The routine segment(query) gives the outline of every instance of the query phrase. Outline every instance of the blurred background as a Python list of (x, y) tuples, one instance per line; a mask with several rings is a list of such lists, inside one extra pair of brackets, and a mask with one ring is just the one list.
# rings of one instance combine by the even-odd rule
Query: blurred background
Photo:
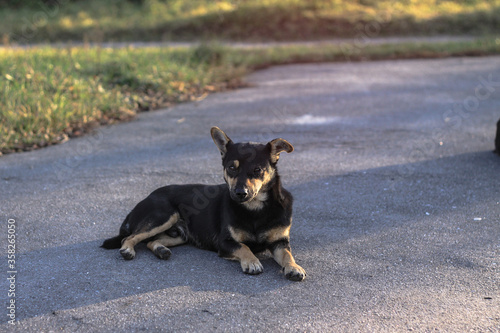
[(0, 155), (46, 147), (89, 132), (100, 126), (131, 119), (139, 112), (168, 107), (180, 102), (201, 100), (213, 92), (245, 86), (244, 76), (257, 69), (279, 64), (300, 63), (496, 55), (500, 53), (500, 0), (391, 0), (227, 0), (223, 1), (205, 0), (0, 0)]
[(454, 1), (440, 0), (269, 0), (228, 0), (224, 1), (206, 0), (0, 0), (0, 25), (4, 43), (15, 42), (22, 43), (76, 41), (160, 41), (218, 39), (244, 41), (274, 41), (355, 37), (364, 24), (371, 23), (366, 32), (383, 36), (426, 35), (445, 34), (449, 35), (464, 34), (496, 34), (500, 28), (500, 0), (458, 0)]

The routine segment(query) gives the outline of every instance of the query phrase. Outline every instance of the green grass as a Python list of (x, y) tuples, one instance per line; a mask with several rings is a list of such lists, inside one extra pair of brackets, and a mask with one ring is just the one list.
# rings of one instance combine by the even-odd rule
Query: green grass
[(64, 41), (141, 41), (226, 39), (237, 40), (285, 40), (318, 39), (337, 37), (353, 37), (363, 34), (382, 36), (393, 35), (465, 34), (497, 34), (500, 27), (500, 0), (419, 0), (243, 0), (128, 0), (97, 0), (75, 1), (64, 0), (53, 6), (38, 5), (14, 7), (4, 7), (0, 11), (0, 28), (5, 42), (26, 43)]
[(80, 135), (100, 125), (126, 120), (135, 116), (137, 112), (155, 109), (181, 102), (203, 98), (208, 93), (240, 85), (242, 76), (256, 69), (279, 64), (336, 61), (353, 61), (500, 54), (500, 39), (488, 38), (472, 42), (428, 44), (357, 45), (329, 46), (290, 46), (250, 49), (238, 49), (214, 45), (202, 45), (198, 47), (179, 49), (165, 48), (115, 49), (93, 48), (36, 48), (24, 50), (6, 48), (0, 50), (0, 154), (33, 149), (64, 141), (71, 137)]
[(79, 135), (97, 126), (131, 118), (138, 112), (168, 106), (175, 103), (196, 99), (206, 93), (229, 85), (234, 77), (238, 77), (238, 68), (234, 68), (229, 64), (222, 66), (217, 50), (205, 51), (198, 49), (106, 49), (98, 48), (86, 49), (82, 48), (64, 49), (44, 48), (25, 51), (8, 49), (0, 50), (0, 152), (4, 153), (41, 147), (66, 140), (70, 137)]

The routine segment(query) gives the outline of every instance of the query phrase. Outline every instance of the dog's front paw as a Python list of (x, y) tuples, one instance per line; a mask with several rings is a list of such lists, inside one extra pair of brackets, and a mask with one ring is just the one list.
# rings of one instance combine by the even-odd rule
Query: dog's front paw
[(292, 281), (301, 281), (305, 279), (306, 275), (306, 273), (304, 269), (298, 265), (294, 264), (290, 265), (283, 268), (284, 273), (286, 277), (287, 278)]
[(259, 274), (263, 272), (263, 267), (259, 260), (257, 259), (254, 261), (241, 261), (241, 266), (244, 273), (254, 275)]

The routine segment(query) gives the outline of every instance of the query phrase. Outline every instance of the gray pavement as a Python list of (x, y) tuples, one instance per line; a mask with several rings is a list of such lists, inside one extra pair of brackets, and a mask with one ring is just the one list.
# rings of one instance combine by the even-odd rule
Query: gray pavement
[[(167, 110), (141, 114), (135, 121), (100, 129), (91, 135), (43, 150), (0, 157), (0, 245), (7, 250), (10, 224), (16, 231), (16, 253), (10, 269), (7, 256), (2, 256), (0, 292), (5, 306), (15, 299), (15, 311), (3, 307), (1, 331), (125, 332), (150, 331), (179, 332), (321, 331), (342, 332), (500, 332), (500, 157), (492, 153), (496, 122), (500, 117), (500, 57), (281, 66), (250, 75), (250, 88), (212, 95), (200, 102), (180, 105)], [(236, 141), (267, 141), (281, 136), (295, 145), (295, 152), (283, 155), (279, 164), (283, 182), (296, 198), (291, 240), (296, 260), (309, 274), (302, 283), (286, 281), (273, 259), (263, 259), (264, 273), (255, 277), (242, 274), (237, 263), (218, 258), (216, 254), (187, 246), (173, 248), (170, 261), (161, 261), (141, 245), (134, 261), (124, 261), (117, 252), (98, 248), (104, 238), (115, 235), (123, 218), (134, 205), (154, 189), (168, 183), (221, 183), (222, 179), (219, 154), (208, 133), (212, 125), (217, 125)], [(10, 312), (15, 312), (16, 326), (6, 323)], [(16, 296), (7, 296), (12, 287)]]

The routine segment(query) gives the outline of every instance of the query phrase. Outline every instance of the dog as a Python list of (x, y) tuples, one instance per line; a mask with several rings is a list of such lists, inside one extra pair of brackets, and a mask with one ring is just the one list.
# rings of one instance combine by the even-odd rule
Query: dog
[(169, 247), (190, 243), (200, 248), (218, 252), (221, 258), (240, 261), (242, 271), (247, 274), (259, 274), (263, 272), (263, 267), (256, 255), (269, 250), (275, 260), (281, 267), (286, 278), (293, 281), (302, 281), (306, 276), (305, 270), (296, 263), (292, 255), (289, 238), (292, 216), (293, 196), (283, 188), (277, 168), (277, 163), (282, 152), (291, 153), (295, 148), (287, 141), (280, 138), (272, 140), (266, 144), (250, 143), (234, 143), (219, 127), (211, 127), (211, 136), (221, 155), (225, 184), (217, 185), (172, 185), (159, 188), (135, 206), (122, 223), (118, 236), (105, 240), (101, 247), (108, 249), (120, 248), (120, 252), (124, 259), (130, 260), (135, 257), (134, 247), (141, 242), (145, 242), (150, 250), (160, 259), (168, 259), (171, 254)]

